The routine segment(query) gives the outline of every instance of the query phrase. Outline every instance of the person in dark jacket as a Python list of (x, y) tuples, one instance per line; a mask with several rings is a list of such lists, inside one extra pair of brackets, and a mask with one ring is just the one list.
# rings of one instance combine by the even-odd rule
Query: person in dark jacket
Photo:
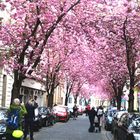
[(92, 131), (93, 133), (94, 125), (94, 120), (95, 116), (97, 113), (94, 108), (93, 106), (92, 109), (88, 111), (88, 113), (90, 125), (89, 131)]
[(78, 108), (77, 109), (76, 103), (73, 108), (73, 119), (76, 120)]
[(38, 105), (37, 104), (33, 99), (30, 99), (25, 106), (27, 111), (27, 114), (25, 116), (25, 125), (24, 136), (24, 140), (26, 140), (26, 138), (28, 134), (29, 131), (30, 134), (30, 140), (34, 140), (33, 135), (33, 124), (35, 117), (35, 107), (36, 109)]

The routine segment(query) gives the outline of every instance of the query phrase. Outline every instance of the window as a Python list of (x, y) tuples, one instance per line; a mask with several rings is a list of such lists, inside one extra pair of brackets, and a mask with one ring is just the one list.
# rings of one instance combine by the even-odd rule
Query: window
[(69, 97), (69, 103), (72, 103), (72, 99), (73, 98)]

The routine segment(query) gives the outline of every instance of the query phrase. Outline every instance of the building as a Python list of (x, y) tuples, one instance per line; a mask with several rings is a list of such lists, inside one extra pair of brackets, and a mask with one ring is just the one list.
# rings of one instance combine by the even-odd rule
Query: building
[(9, 107), (11, 100), (11, 95), (12, 87), (14, 80), (13, 79), (13, 75), (7, 74), (6, 73), (4, 70), (0, 69), (0, 106)]
[(23, 96), (24, 103), (25, 102), (29, 100), (29, 98), (34, 97), (36, 97), (36, 100), (39, 106), (47, 105), (46, 104), (46, 94), (45, 85), (43, 83), (36, 81), (35, 80), (26, 78), (26, 79), (23, 80), (20, 92), (21, 96)]

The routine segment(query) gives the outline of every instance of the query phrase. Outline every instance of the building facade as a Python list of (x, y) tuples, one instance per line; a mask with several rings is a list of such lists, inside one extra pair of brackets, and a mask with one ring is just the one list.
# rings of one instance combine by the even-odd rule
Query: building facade
[(13, 75), (7, 75), (5, 71), (4, 73), (4, 70), (1, 69), (0, 72), (0, 106), (8, 107), (10, 105), (11, 97), (11, 93), (14, 80), (13, 79)]
[(39, 106), (43, 106), (46, 105), (46, 94), (45, 85), (43, 83), (36, 81), (35, 80), (26, 78), (26, 79), (23, 80), (22, 85), (20, 91), (21, 96), (23, 96), (22, 98), (25, 103), (30, 99), (28, 98), (36, 98), (36, 102), (37, 102)]

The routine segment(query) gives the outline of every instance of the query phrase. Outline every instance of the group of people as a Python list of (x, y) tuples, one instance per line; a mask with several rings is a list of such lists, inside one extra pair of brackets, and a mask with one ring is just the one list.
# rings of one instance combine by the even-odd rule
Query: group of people
[(100, 133), (101, 129), (101, 123), (103, 115), (103, 107), (101, 106), (99, 106), (96, 111), (94, 107), (90, 108), (88, 107), (86, 110), (86, 114), (88, 115), (90, 124), (89, 131), (89, 132), (93, 132), (96, 126), (97, 127), (98, 127)]
[[(35, 98), (30, 98), (24, 106), (24, 103), (19, 100), (21, 99), (15, 98), (9, 108), (7, 114), (8, 119), (7, 120), (7, 125), (6, 136), (6, 140), (20, 140), (22, 136), (23, 140), (26, 140), (28, 134), (30, 134), (30, 140), (34, 140), (33, 135), (33, 124), (35, 117), (35, 110), (38, 106), (38, 105)], [(24, 123), (24, 124), (21, 123), (25, 122)], [(24, 128), (21, 127), (25, 126), (24, 127)]]

